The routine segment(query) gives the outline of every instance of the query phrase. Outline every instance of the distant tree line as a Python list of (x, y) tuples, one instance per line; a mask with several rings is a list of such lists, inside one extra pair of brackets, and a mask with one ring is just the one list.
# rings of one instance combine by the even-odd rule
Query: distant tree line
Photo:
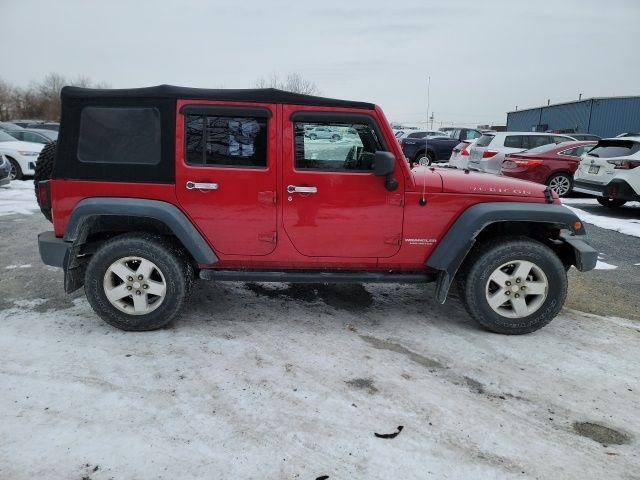
[[(5, 121), (13, 119), (39, 119), (53, 121), (60, 121), (60, 91), (63, 86), (68, 85), (89, 88), (109, 88), (106, 84), (93, 81), (87, 77), (82, 76), (75, 79), (69, 79), (57, 73), (49, 73), (41, 81), (33, 82), (27, 87), (15, 86), (0, 78), (0, 121)], [(315, 83), (294, 72), (281, 78), (278, 74), (273, 74), (267, 78), (260, 78), (255, 83), (256, 88), (275, 88), (301, 94), (318, 95), (320, 91)]]
[(68, 79), (58, 73), (48, 73), (41, 81), (33, 82), (27, 87), (21, 87), (13, 85), (0, 78), (0, 121), (15, 119), (38, 119), (54, 121), (60, 121), (60, 91), (63, 86), (68, 85), (83, 87), (108, 88), (106, 84), (94, 82), (88, 78), (83, 76), (73, 79)]

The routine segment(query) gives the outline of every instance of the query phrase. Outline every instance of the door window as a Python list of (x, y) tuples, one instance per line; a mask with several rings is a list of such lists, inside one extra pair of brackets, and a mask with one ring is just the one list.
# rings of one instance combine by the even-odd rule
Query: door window
[(187, 115), (185, 122), (185, 159), (188, 164), (196, 166), (220, 166), (265, 168), (267, 164), (267, 118), (261, 118), (200, 115)]
[[(295, 168), (302, 170), (351, 171), (373, 171), (373, 160), (375, 152), (381, 149), (381, 144), (375, 131), (370, 125), (358, 123), (324, 123), (294, 122), (295, 162)], [(326, 133), (325, 138), (311, 138), (310, 131), (317, 131), (321, 129)]]
[(528, 148), (524, 146), (525, 141), (525, 137), (521, 135), (508, 135), (510, 136), (506, 136), (504, 142), (504, 146), (510, 148)]
[(523, 148), (528, 148), (530, 149), (549, 144), (554, 143), (553, 137), (544, 135), (532, 135), (527, 137), (528, 142), (528, 147), (524, 146)]

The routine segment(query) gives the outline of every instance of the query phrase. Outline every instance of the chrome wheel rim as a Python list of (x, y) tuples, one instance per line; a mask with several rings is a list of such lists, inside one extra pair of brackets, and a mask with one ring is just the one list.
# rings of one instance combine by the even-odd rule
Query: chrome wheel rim
[(549, 285), (547, 277), (541, 268), (532, 262), (521, 260), (515, 260), (504, 264), (493, 271), (488, 280), (485, 287), (486, 300), (493, 311), (504, 317), (511, 318), (523, 318), (535, 313), (544, 303), (548, 295)]
[(108, 301), (121, 312), (132, 315), (142, 315), (150, 313), (158, 308), (164, 300), (166, 295), (166, 282), (163, 273), (154, 263), (141, 257), (133, 256), (128, 256), (115, 261), (107, 268), (103, 281), (104, 292)]
[(422, 156), (418, 159), (418, 163), (419, 165), (428, 166), (431, 164), (431, 160), (430, 157), (426, 156)]
[(13, 162), (9, 162), (10, 166), (9, 176), (10, 180), (15, 180), (15, 179), (17, 175), (17, 169), (14, 163)]
[(553, 177), (549, 183), (549, 187), (554, 191), (561, 197), (569, 192), (571, 186), (570, 181), (567, 177), (560, 175), (562, 176)]

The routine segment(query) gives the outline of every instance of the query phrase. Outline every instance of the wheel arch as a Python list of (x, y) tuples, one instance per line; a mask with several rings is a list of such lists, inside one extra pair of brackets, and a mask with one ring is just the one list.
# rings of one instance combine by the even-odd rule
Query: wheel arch
[(155, 233), (169, 237), (187, 254), (194, 265), (211, 265), (218, 262), (218, 257), (200, 233), (182, 211), (170, 203), (157, 200), (102, 197), (84, 199), (77, 204), (69, 219), (63, 240), (69, 250), (64, 258), (65, 290), (69, 294), (82, 286), (88, 258), (104, 241), (117, 235), (130, 232), (144, 232)]
[(595, 265), (598, 253), (579, 238), (586, 234), (583, 224), (575, 214), (562, 205), (515, 202), (488, 202), (471, 206), (461, 214), (441, 240), (426, 262), (427, 267), (439, 271), (436, 289), (436, 296), (439, 302), (444, 303), (453, 279), (474, 246), (482, 244), (484, 240), (501, 236), (527, 236), (546, 244), (556, 252), (565, 265), (574, 265), (582, 271), (591, 270)]

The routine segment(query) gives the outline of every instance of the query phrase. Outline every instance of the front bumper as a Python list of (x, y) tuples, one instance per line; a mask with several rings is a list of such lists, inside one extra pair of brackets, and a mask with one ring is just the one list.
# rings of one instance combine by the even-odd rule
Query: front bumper
[(568, 230), (562, 230), (559, 235), (561, 241), (572, 247), (575, 260), (574, 264), (578, 270), (583, 272), (593, 270), (596, 265), (598, 257), (598, 252), (589, 245), (578, 236), (571, 235)]
[(593, 182), (581, 180), (574, 180), (573, 191), (601, 197), (605, 196), (606, 184), (601, 184)]

